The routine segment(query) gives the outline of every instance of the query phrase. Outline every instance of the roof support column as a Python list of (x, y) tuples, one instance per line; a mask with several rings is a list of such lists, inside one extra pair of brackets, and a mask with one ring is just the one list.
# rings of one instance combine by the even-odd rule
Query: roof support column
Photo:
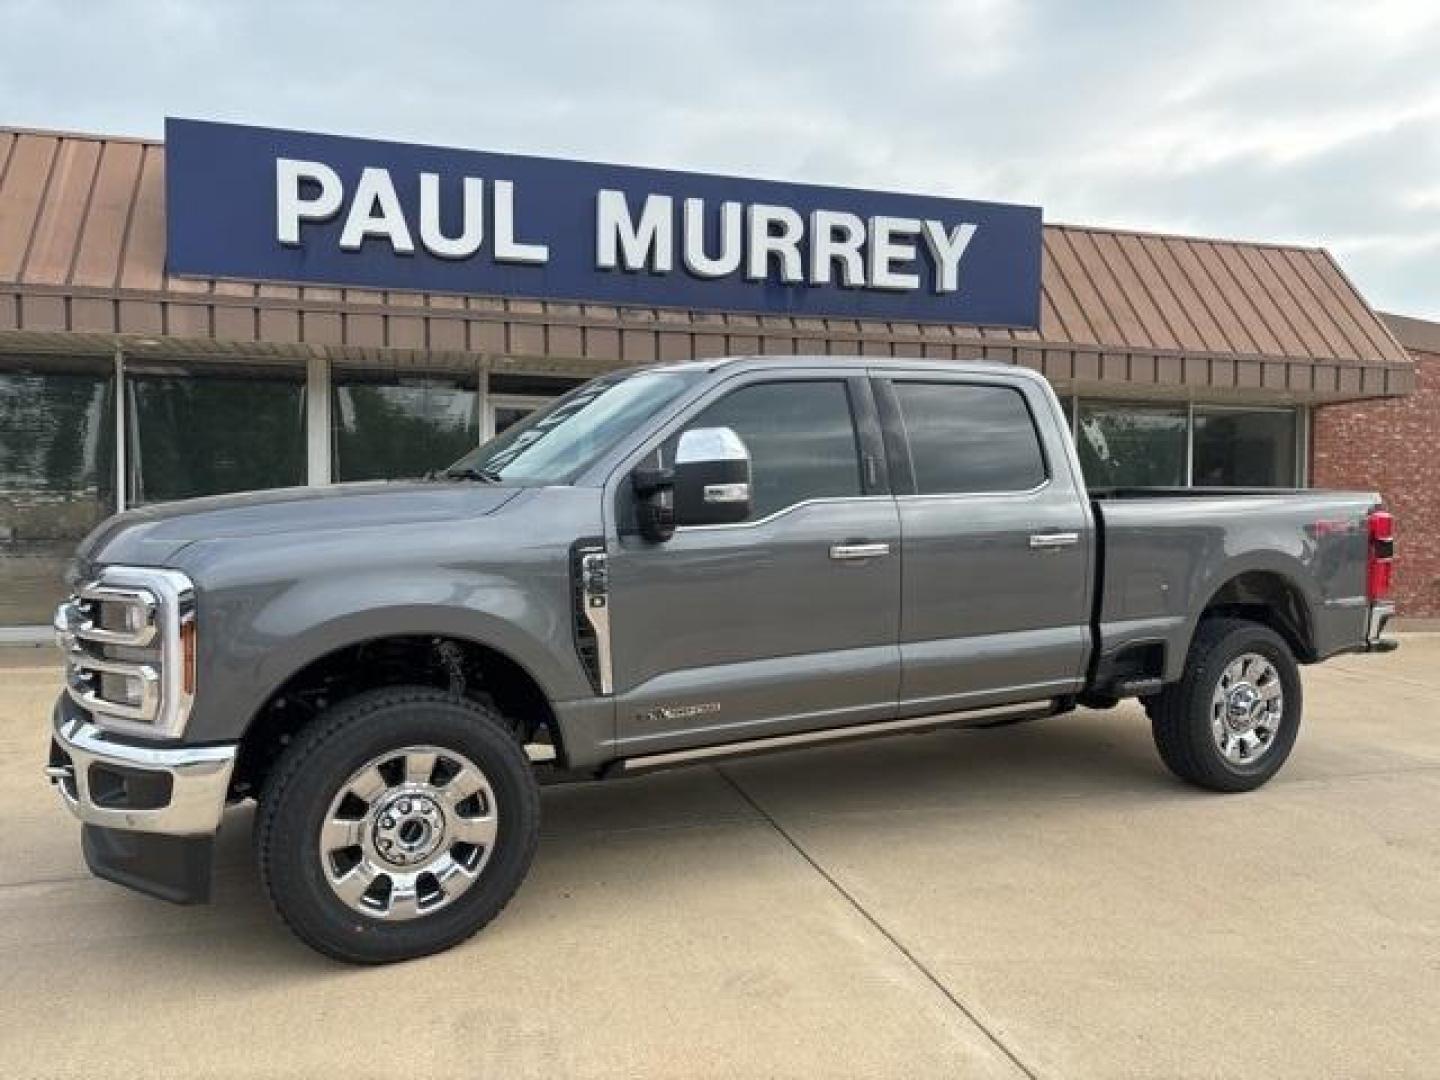
[(114, 427), (114, 475), (115, 509), (118, 514), (127, 510), (127, 466), (126, 393), (123, 350), (117, 343), (114, 355), (114, 396), (115, 404)]
[(307, 482), (311, 487), (331, 484), (331, 375), (329, 358), (323, 355), (312, 355), (307, 358), (306, 408), (307, 456)]

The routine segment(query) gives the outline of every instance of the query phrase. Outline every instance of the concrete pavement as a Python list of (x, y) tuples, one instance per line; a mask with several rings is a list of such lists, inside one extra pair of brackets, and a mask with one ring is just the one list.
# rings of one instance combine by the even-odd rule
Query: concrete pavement
[(941, 732), (546, 792), (544, 837), (532, 876), (503, 916), (471, 943), (440, 957), (375, 971), (337, 967), (302, 948), (269, 913), (248, 860), (249, 810), (232, 811), (223, 829), (215, 905), (177, 909), (89, 878), (78, 853), (78, 831), (41, 780), (46, 719), (58, 678), (49, 667), (0, 667), (0, 1076), (536, 1076), (1355, 1077), (1440, 1075), (1440, 635), (1411, 635), (1393, 656), (1344, 658), (1306, 672), (1307, 724), (1287, 769), (1260, 793), (1226, 798), (1192, 791), (1173, 781), (1155, 758), (1144, 718), (1133, 705), (988, 732)]

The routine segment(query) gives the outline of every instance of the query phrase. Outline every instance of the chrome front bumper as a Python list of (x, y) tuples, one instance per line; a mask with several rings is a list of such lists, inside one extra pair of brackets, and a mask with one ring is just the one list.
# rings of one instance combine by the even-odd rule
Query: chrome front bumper
[(238, 744), (197, 747), (151, 747), (119, 742), (85, 718), (62, 706), (56, 708), (50, 759), (45, 772), (67, 807), (81, 822), (102, 828), (183, 837), (210, 836), (219, 828), (238, 751)]

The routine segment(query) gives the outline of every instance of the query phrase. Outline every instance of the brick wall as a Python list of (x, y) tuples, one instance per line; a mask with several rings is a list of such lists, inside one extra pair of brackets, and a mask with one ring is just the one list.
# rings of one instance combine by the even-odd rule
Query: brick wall
[(1311, 483), (1318, 487), (1378, 489), (1397, 518), (1397, 557), (1395, 595), (1399, 616), (1414, 619), (1440, 619), (1440, 352), (1410, 350), (1416, 365), (1416, 392), (1404, 398), (1324, 407), (1314, 410)]

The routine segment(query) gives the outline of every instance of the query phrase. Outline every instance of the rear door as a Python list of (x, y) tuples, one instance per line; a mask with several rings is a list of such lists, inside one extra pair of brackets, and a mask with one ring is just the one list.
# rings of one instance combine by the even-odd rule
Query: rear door
[(1049, 454), (1037, 421), (1056, 427), (1054, 406), (1040, 387), (1024, 379), (953, 377), (928, 373), (877, 378), (877, 394), (892, 456), (902, 539), (901, 715), (918, 715), (1047, 697), (1081, 688), (1087, 659), (1092, 531), (1087, 502), (1077, 491), (1067, 458), (1053, 440), (1069, 437), (1052, 429)]
[[(752, 373), (723, 384), (656, 448), (661, 460), (671, 460), (680, 431), (700, 427), (729, 426), (746, 443), (752, 462), (752, 514), (741, 524), (678, 528), (668, 543), (650, 544), (622, 529), (610, 558), (612, 652), (620, 743), (624, 754), (645, 753), (892, 717), (899, 683), (898, 633), (900, 573), (898, 512), (886, 482), (881, 438), (867, 379), (801, 371)], [(616, 498), (626, 499), (629, 484), (621, 483)]]

